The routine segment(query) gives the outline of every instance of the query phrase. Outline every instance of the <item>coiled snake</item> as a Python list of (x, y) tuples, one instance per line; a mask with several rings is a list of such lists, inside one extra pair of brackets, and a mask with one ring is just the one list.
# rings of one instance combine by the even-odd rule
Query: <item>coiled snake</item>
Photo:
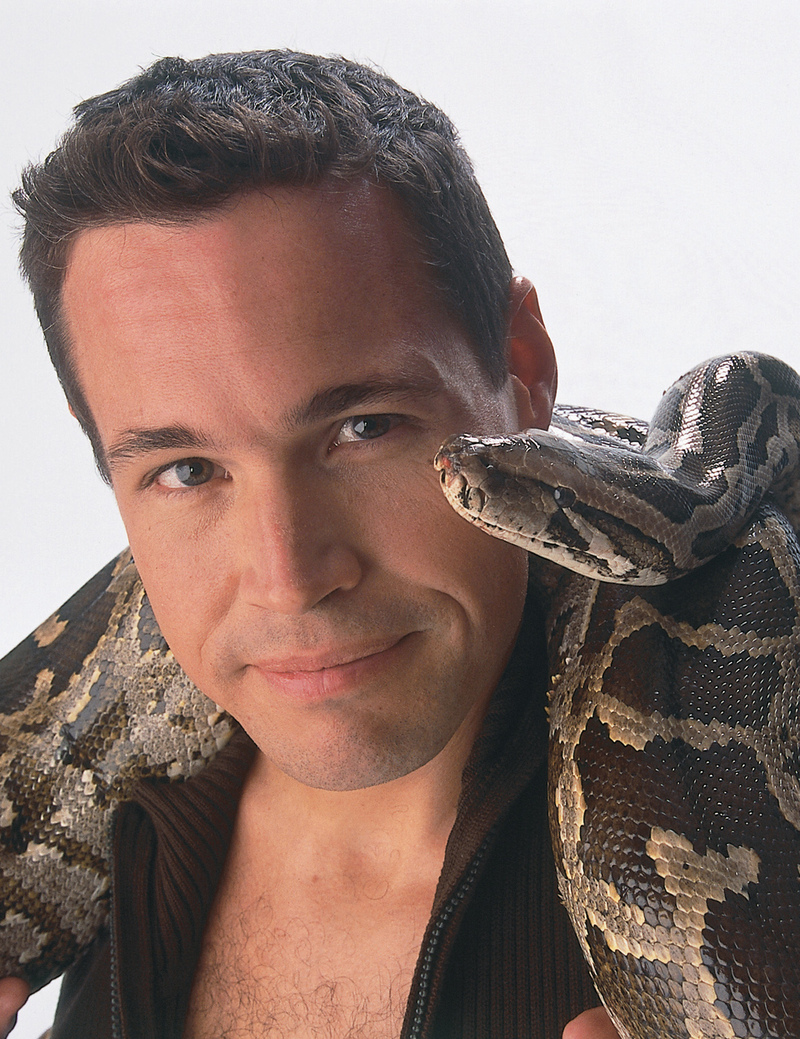
[[(666, 393), (648, 429), (595, 413), (562, 412), (557, 430), (480, 441), (463, 435), (445, 443), (437, 461), (446, 495), (457, 511), (487, 531), (577, 571), (557, 579), (549, 623), (551, 679), (550, 817), (560, 890), (602, 998), (623, 1038), (638, 1039), (734, 1037), (798, 1039), (800, 1028), (800, 548), (785, 511), (797, 527), (798, 440), (800, 436), (800, 378), (775, 358), (744, 354), (712, 360), (689, 373)], [(614, 428), (638, 445), (597, 447)], [(658, 588), (633, 588), (595, 581), (659, 584)]]
[[(776, 359), (746, 353), (703, 364), (668, 390), (650, 426), (588, 410), (559, 409), (553, 434), (532, 430), (515, 437), (450, 439), (436, 459), (446, 494), (459, 513), (493, 533), (559, 564), (535, 563), (551, 603), (551, 821), (561, 890), (600, 993), (622, 1035), (629, 1038), (800, 1037), (800, 550), (787, 514), (796, 528), (800, 507), (796, 493), (800, 433), (800, 377)], [(182, 777), (195, 773), (227, 742), (235, 724), (186, 680), (161, 636), (128, 553), (121, 554), (0, 663), (0, 976), (23, 973), (35, 989), (62, 971), (90, 941), (106, 915), (109, 824), (116, 804), (143, 775)]]

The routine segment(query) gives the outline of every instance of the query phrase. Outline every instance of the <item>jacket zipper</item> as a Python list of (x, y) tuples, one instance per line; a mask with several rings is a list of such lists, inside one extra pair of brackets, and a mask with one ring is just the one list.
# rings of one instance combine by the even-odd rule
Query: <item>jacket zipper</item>
[[(112, 1039), (124, 1039), (122, 1023), (121, 1007), (115, 921), (113, 871), (113, 851), (109, 858), (109, 924), (110, 970), (111, 1008)], [(111, 848), (113, 850), (116, 825), (116, 812), (113, 813), (111, 824), (109, 838)]]
[(421, 1039), (422, 1031), (430, 1000), (430, 982), (442, 937), (449, 921), (474, 885), (478, 875), (482, 861), (493, 838), (496, 827), (495, 825), (486, 836), (476, 852), (460, 882), (439, 912), (429, 936), (420, 960), (421, 964), (411, 1025), (407, 1039)]

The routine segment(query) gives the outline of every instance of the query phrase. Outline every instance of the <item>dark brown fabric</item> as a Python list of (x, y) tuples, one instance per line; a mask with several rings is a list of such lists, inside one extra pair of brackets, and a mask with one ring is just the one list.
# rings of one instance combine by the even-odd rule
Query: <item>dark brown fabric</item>
[(584, 1009), (598, 1002), (566, 913), (557, 897), (555, 869), (547, 832), (545, 776), (544, 769), (516, 801), (501, 830), (459, 928), (444, 973), (431, 1035), (437, 1039), (513, 1039), (559, 1039), (566, 1023)]
[(56, 1019), (50, 1034), (50, 1039), (70, 1039), (79, 1037), (108, 1039), (113, 1034), (111, 1016), (112, 1008), (110, 954), (111, 949), (107, 931), (103, 930), (84, 956), (69, 969), (63, 979), (59, 997)]
[[(536, 596), (530, 593), (515, 650), (494, 695), (480, 734), (464, 771), (461, 797), (409, 1000), (403, 1036), (414, 1036), (414, 1007), (421, 996), (428, 1007), (418, 1026), (420, 1039), (559, 1039), (564, 1025), (582, 1011), (599, 1003), (576, 939), (558, 897), (547, 820), (546, 762), (548, 741), (546, 710), (547, 674), (543, 619)], [(425, 974), (426, 945), (438, 931), (438, 941)], [(474, 885), (465, 889), (465, 879), (474, 874)]]
[[(543, 628), (536, 604), (529, 602), (515, 651), (498, 687), (465, 772), (460, 802), (411, 992), (403, 1035), (429, 1039), (559, 1039), (565, 1022), (598, 1001), (557, 893), (546, 818), (546, 728)], [(217, 759), (195, 778), (179, 784), (142, 783), (133, 801), (121, 807), (115, 825), (111, 928), (66, 975), (51, 1039), (108, 1039), (113, 1036), (112, 1017), (119, 1017), (119, 1039), (180, 1039), (204, 927), (230, 840), (240, 787), (255, 751), (247, 737), (239, 732)], [(114, 973), (120, 978), (118, 997), (112, 990)]]
[[(195, 778), (183, 783), (151, 782), (139, 784), (134, 800), (119, 807), (113, 833), (114, 869), (112, 879), (111, 934), (104, 932), (81, 960), (65, 974), (51, 1039), (108, 1039), (115, 1034), (112, 1021), (116, 1016), (119, 1039), (180, 1039), (205, 924), (231, 838), (240, 788), (256, 749), (244, 732), (237, 732), (223, 752)], [(113, 992), (112, 977), (120, 977), (120, 992)], [(112, 971), (112, 957), (116, 957), (116, 970)]]
[[(125, 891), (125, 897), (114, 897), (113, 929), (117, 958), (123, 1033), (133, 1039), (163, 1039), (181, 1035), (207, 915), (214, 896), (232, 834), (240, 788), (255, 749), (243, 732), (235, 735), (232, 748), (188, 784), (141, 784), (134, 803), (126, 805), (115, 828), (115, 842), (120, 854), (128, 855), (118, 872), (117, 892)], [(151, 978), (148, 986), (124, 984), (141, 971), (144, 964), (150, 964)]]

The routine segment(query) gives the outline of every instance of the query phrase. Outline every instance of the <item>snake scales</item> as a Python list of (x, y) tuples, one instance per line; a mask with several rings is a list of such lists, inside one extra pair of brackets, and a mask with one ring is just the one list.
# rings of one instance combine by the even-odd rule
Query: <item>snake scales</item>
[(774, 358), (744, 354), (710, 361), (689, 373), (666, 393), (647, 431), (636, 422), (619, 427), (632, 444), (595, 449), (617, 425), (611, 416), (563, 411), (554, 432), (530, 431), (510, 438), (453, 437), (437, 458), (446, 495), (458, 511), (489, 532), (569, 567), (555, 576), (548, 635), (551, 671), (550, 817), (560, 889), (600, 994), (624, 1039), (798, 1038), (800, 1032), (800, 547), (796, 539), (800, 377)]
[[(496, 535), (509, 537), (584, 574), (541, 563), (542, 581), (551, 599), (552, 701), (552, 822), (562, 891), (600, 992), (622, 1033), (636, 1039), (663, 1037), (800, 1037), (800, 702), (797, 673), (800, 630), (800, 549), (782, 513), (761, 497), (768, 491), (795, 520), (794, 482), (800, 433), (800, 379), (774, 359), (745, 355), (704, 366), (669, 390), (650, 427), (629, 422), (611, 438), (614, 417), (560, 409), (558, 447), (551, 461), (548, 434), (449, 442), (437, 461), (454, 507)], [(35, 989), (62, 971), (91, 940), (106, 915), (108, 828), (115, 805), (141, 776), (191, 776), (225, 744), (235, 724), (186, 680), (162, 638), (128, 553), (121, 554), (0, 663), (0, 975), (24, 973)], [(598, 583), (593, 576), (638, 581), (675, 579), (657, 589)], [(665, 467), (689, 475), (685, 486), (665, 488)], [(613, 468), (597, 473), (597, 447)], [(683, 533), (695, 530), (688, 549)]]

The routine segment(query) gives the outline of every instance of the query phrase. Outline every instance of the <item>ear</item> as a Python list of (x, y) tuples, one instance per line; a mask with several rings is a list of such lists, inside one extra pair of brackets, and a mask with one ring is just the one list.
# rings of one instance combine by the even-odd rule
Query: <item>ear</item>
[(510, 297), (508, 343), (508, 364), (514, 387), (521, 428), (548, 428), (557, 388), (557, 368), (554, 349), (543, 322), (535, 289), (527, 278), (516, 276), (511, 281), (509, 293)]

